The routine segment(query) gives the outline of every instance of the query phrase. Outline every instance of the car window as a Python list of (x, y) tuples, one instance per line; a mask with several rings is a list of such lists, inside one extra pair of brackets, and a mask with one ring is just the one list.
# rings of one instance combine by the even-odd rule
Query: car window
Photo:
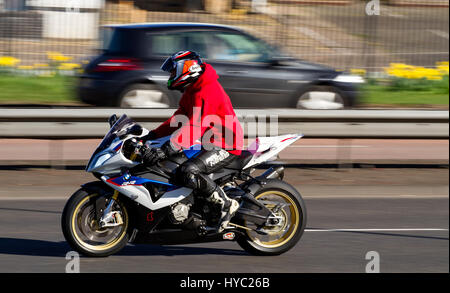
[(191, 32), (187, 32), (185, 33), (187, 45), (187, 49), (193, 51), (197, 52), (200, 56), (202, 58), (204, 58), (209, 59), (210, 57), (209, 51), (208, 47), (209, 47), (212, 41), (212, 37), (211, 33), (203, 31), (193, 31)]
[(197, 52), (203, 58), (211, 60), (224, 61), (228, 60), (246, 62), (267, 62), (274, 51), (268, 45), (257, 39), (242, 34), (212, 31), (189, 31), (189, 32), (158, 34), (150, 34), (151, 49), (152, 55), (167, 56), (182, 50), (189, 50)]
[(103, 46), (106, 51), (110, 53), (124, 53), (129, 51), (129, 45), (131, 42), (131, 36), (128, 31), (119, 29), (108, 29), (104, 31), (103, 38)]
[(102, 27), (100, 30), (100, 35), (101, 47), (100, 49), (104, 50), (108, 50), (108, 49), (110, 46), (112, 40), (113, 32), (114, 34), (114, 29), (110, 27)]
[(151, 34), (151, 50), (153, 55), (168, 56), (173, 54), (179, 51), (186, 50), (194, 51), (198, 53), (202, 58), (208, 58), (208, 51), (207, 49), (208, 45), (211, 41), (211, 36), (207, 32), (197, 31), (193, 31), (191, 32), (187, 32), (167, 34)]
[(171, 34), (151, 34), (150, 37), (151, 51), (153, 55), (168, 56), (173, 54), (179, 51), (186, 49), (185, 42), (185, 36), (180, 33), (175, 33)]
[(134, 30), (114, 28), (105, 29), (102, 35), (103, 41), (103, 48), (107, 54), (124, 54), (132, 56), (140, 56), (141, 52), (142, 45), (141, 44), (142, 36), (140, 32)]
[(210, 59), (219, 60), (227, 60), (247, 62), (268, 62), (271, 52), (269, 47), (261, 41), (254, 39), (242, 34), (220, 32), (218, 33), (214, 33), (214, 40), (212, 40), (208, 49)]

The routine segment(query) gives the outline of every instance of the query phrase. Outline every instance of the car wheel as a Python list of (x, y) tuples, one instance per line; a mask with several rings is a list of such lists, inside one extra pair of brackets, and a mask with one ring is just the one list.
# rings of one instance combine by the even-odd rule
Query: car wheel
[(302, 109), (309, 109), (313, 110), (320, 109), (326, 109), (333, 110), (342, 109), (346, 107), (347, 103), (344, 97), (337, 91), (330, 87), (324, 86), (317, 86), (309, 89), (301, 94), (297, 101), (296, 107)]
[(117, 106), (124, 108), (170, 108), (170, 101), (167, 95), (164, 93), (154, 85), (148, 84), (135, 84), (128, 87), (122, 92), (118, 101)]

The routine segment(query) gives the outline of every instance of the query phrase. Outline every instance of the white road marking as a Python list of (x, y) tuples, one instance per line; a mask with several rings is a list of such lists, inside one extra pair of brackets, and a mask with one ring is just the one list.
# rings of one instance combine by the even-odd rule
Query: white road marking
[(449, 38), (449, 33), (444, 31), (439, 30), (435, 30), (429, 29), (428, 31), (440, 37), (444, 38), (448, 40)]
[(305, 232), (393, 232), (412, 231), (449, 231), (449, 229), (437, 228), (389, 228), (385, 229), (305, 229)]

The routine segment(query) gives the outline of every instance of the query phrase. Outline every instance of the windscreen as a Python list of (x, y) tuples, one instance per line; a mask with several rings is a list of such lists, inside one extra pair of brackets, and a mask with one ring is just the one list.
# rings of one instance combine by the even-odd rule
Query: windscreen
[(97, 150), (101, 151), (108, 147), (117, 137), (121, 137), (126, 135), (130, 133), (130, 131), (135, 124), (136, 126), (136, 122), (124, 114), (120, 117), (105, 136), (101, 143), (97, 149)]
[(100, 152), (104, 150), (117, 138), (123, 137), (128, 134), (133, 130), (134, 126), (138, 126), (136, 122), (124, 114), (122, 115), (110, 129), (103, 139), (100, 144), (95, 151), (90, 160), (87, 166), (89, 166), (93, 157)]

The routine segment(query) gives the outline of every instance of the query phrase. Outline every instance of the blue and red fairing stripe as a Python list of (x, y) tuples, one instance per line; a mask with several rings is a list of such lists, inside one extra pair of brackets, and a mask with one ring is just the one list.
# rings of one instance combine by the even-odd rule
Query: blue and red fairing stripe
[(121, 147), (123, 142), (120, 142), (114, 149), (115, 152), (117, 152), (120, 148)]
[(132, 184), (130, 183), (125, 184), (127, 186), (129, 185), (135, 185), (139, 186), (144, 184), (147, 183), (154, 183), (169, 186), (167, 187), (172, 187), (176, 188), (178, 187), (169, 183), (163, 182), (158, 181), (144, 178), (131, 176), (129, 179), (125, 179), (124, 176), (121, 176), (112, 178), (106, 180), (107, 182), (117, 186), (123, 186), (124, 184), (124, 183), (134, 181)]

